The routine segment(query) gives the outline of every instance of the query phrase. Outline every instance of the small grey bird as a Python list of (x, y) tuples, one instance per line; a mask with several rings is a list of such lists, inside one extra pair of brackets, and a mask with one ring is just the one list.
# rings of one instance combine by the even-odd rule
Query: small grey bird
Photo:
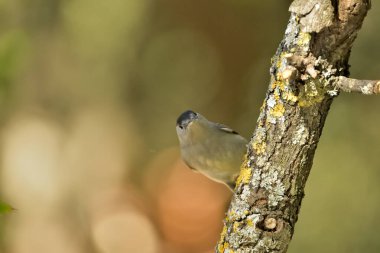
[(203, 174), (213, 180), (228, 185), (232, 191), (235, 187), (235, 181), (240, 171), (240, 166), (243, 161), (244, 155), (246, 151), (247, 140), (236, 132), (228, 127), (221, 124), (212, 122), (208, 120), (200, 114), (189, 110), (182, 113), (177, 120), (176, 129), (179, 140), (182, 159), (190, 168)]

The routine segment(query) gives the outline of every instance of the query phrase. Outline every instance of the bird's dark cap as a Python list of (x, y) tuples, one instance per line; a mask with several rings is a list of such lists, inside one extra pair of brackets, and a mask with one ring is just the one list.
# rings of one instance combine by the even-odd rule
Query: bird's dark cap
[(199, 118), (198, 117), (197, 113), (196, 113), (191, 110), (187, 110), (180, 115), (177, 120), (177, 126), (184, 127), (186, 127), (189, 123), (195, 119)]

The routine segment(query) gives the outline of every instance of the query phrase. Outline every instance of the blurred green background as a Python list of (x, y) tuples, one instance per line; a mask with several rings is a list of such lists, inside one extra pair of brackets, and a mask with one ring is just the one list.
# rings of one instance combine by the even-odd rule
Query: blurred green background
[[(16, 212), (0, 217), (0, 252), (7, 253), (81, 253), (94, 252), (185, 253), (212, 252), (218, 238), (230, 194), (224, 187), (188, 170), (180, 161), (175, 130), (175, 120), (182, 111), (193, 108), (212, 120), (225, 123), (249, 138), (253, 130), (268, 85), (270, 59), (282, 38), (289, 15), (287, 9), (291, 1), (203, 0), (182, 1), (174, 0), (112, 0), (106, 1), (70, 0), (2, 1), (0, 5), (0, 127), (1, 135), (0, 198), (16, 208)], [(379, 97), (342, 93), (333, 104), (319, 145), (306, 189), (306, 194), (289, 252), (379, 252), (380, 246), (377, 215), (380, 211), (379, 156), (380, 132)], [(351, 76), (366, 79), (380, 79), (380, 58), (378, 25), (380, 21), (380, 7), (375, 1), (352, 51)]]

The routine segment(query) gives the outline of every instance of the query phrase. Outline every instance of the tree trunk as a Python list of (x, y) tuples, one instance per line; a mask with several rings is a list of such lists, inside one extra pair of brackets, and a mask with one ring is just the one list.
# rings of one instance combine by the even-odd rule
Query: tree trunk
[(225, 219), (225, 223), (216, 252), (286, 252), (293, 234), (304, 192), (304, 188), (312, 165), (314, 155), (331, 103), (339, 91), (338, 81), (341, 76), (348, 76), (348, 60), (353, 42), (370, 7), (370, 0), (294, 0), (290, 7), (291, 16), (283, 39), (272, 60), (272, 65), (270, 70), (271, 80), (252, 139), (249, 144), (246, 158), (243, 164), (232, 201)]

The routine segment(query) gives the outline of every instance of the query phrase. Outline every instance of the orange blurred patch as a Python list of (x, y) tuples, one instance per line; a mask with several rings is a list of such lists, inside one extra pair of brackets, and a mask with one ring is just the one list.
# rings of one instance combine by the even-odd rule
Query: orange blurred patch
[(200, 174), (192, 171), (178, 158), (172, 164), (170, 173), (163, 181), (161, 187), (156, 194), (157, 203), (158, 223), (163, 236), (166, 241), (173, 246), (195, 252), (205, 251), (214, 247), (222, 227), (222, 222), (227, 205), (231, 195), (230, 191), (225, 186), (212, 181)]

